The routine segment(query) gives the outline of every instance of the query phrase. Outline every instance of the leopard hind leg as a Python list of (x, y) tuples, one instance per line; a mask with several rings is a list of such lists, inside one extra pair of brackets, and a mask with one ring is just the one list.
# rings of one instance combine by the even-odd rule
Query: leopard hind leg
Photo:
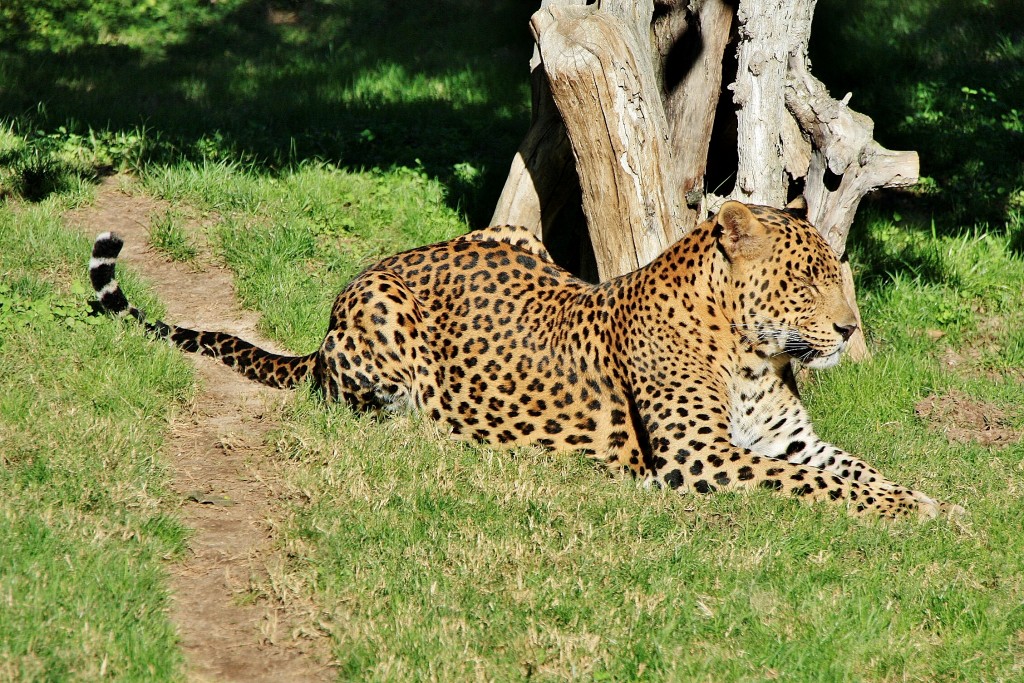
[(329, 400), (343, 400), (357, 409), (381, 409), (391, 412), (402, 412), (422, 409), (425, 399), (432, 393), (425, 381), (430, 378), (431, 353), (427, 341), (425, 318), (425, 309), (410, 288), (395, 272), (385, 268), (373, 268), (360, 275), (339, 295), (332, 310), (330, 328), (318, 353), (318, 379)]

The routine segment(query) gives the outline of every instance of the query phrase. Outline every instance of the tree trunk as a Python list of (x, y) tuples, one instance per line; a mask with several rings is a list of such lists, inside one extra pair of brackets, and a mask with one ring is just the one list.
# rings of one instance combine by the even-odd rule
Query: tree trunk
[[(859, 200), (873, 189), (914, 184), (918, 171), (917, 154), (886, 150), (873, 140), (872, 120), (847, 108), (849, 96), (837, 102), (808, 70), (807, 49), (815, 0), (689, 0), (603, 0), (587, 5), (584, 0), (545, 0), (530, 21), (537, 47), (532, 61), (533, 121), (516, 156), (491, 222), (524, 224), (548, 242), (558, 241), (566, 205), (580, 196), (599, 277), (602, 281), (645, 265), (728, 198), (780, 207), (797, 194), (805, 194), (809, 218), (842, 257)], [(847, 293), (856, 308), (851, 269), (844, 259)], [(850, 355), (863, 358), (868, 351), (859, 332)]]
[(673, 173), (667, 181), (678, 185), (694, 213), (683, 233), (701, 220), (706, 213), (703, 184), (699, 184), (706, 174), (710, 144), (720, 100), (726, 51), (735, 14), (734, 5), (724, 0), (705, 0), (689, 8), (688, 3), (681, 0), (674, 0), (663, 6), (663, 13), (654, 25), (655, 44), (661, 63), (664, 105), (670, 126), (670, 147), (673, 153)]

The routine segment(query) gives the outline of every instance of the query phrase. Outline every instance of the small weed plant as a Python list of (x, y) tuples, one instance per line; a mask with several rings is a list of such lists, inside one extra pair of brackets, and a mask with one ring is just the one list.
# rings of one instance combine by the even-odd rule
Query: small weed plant
[(189, 237), (183, 224), (184, 217), (179, 213), (169, 209), (151, 217), (150, 222), (149, 239), (152, 246), (173, 261), (184, 262), (194, 262), (198, 254), (198, 250)]

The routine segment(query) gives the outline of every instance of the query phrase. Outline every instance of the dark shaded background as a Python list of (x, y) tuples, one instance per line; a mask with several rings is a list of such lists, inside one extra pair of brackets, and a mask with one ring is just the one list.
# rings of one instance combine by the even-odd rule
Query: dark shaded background
[[(528, 61), (532, 46), (526, 23), (538, 2), (451, 0), (415, 4), (396, 0), (222, 0), (216, 3), (61, 0), (7, 0), (0, 9), (0, 117), (17, 133), (59, 147), (62, 136), (144, 129), (142, 142), (93, 165), (100, 174), (112, 166), (196, 159), (232, 159), (271, 172), (308, 159), (322, 159), (346, 168), (418, 166), (448, 185), (450, 202), (466, 211), (474, 226), (486, 223), (529, 118)], [(811, 46), (815, 72), (837, 95), (853, 91), (852, 107), (875, 118), (877, 139), (890, 148), (919, 150), (925, 180), (909, 208), (950, 231), (981, 222), (999, 226), (1024, 211), (1024, 7), (1020, 0), (910, 0), (902, 2), (821, 0), (818, 4)], [(469, 103), (441, 95), (408, 103), (375, 96), (341, 98), (338, 86), (393, 68), (408, 77), (468, 73), (480, 94)], [(48, 170), (0, 149), (0, 164), (26, 164), (22, 195), (45, 195)]]

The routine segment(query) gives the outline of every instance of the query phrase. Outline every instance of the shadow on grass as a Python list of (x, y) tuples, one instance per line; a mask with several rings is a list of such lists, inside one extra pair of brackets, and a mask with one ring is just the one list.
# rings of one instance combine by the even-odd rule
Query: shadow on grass
[[(898, 279), (913, 281), (923, 284), (957, 284), (958, 276), (943, 256), (940, 246), (931, 236), (940, 234), (932, 213), (934, 208), (917, 196), (907, 192), (890, 191), (869, 194), (860, 205), (855, 223), (848, 235), (847, 251), (855, 265), (858, 292), (863, 293), (883, 289)], [(964, 233), (961, 227), (957, 234)]]
[(935, 245), (930, 242), (921, 247), (906, 246), (895, 252), (868, 229), (851, 231), (847, 247), (856, 264), (858, 293), (878, 291), (890, 286), (893, 280), (906, 279), (924, 284), (942, 284), (956, 286), (958, 278), (945, 264)]
[(486, 221), (529, 118), (528, 63), (531, 47), (527, 21), (535, 3), (449, 0), (414, 5), (394, 0), (319, 0), (285, 4), (240, 0), (230, 10), (206, 24), (194, 22), (177, 35), (161, 35), (156, 25), (144, 25), (131, 46), (81, 41), (76, 45), (39, 45), (38, 36), (27, 30), (5, 38), (0, 55), (0, 116), (43, 130), (64, 126), (78, 134), (93, 130), (133, 131), (141, 127), (159, 144), (150, 145), (147, 161), (220, 158), (241, 161), (269, 171), (305, 160), (319, 159), (348, 168), (403, 166), (420, 167), (451, 187), (449, 201), (465, 210), (473, 222)]
[(822, 0), (817, 7), (810, 48), (817, 74), (835, 93), (853, 92), (852, 107), (871, 116), (876, 124), (876, 137), (888, 148), (917, 150), (921, 158), (921, 173), (934, 181), (937, 191), (915, 200), (939, 217), (937, 229), (940, 234), (957, 233), (961, 225), (987, 222), (995, 226), (1008, 220), (1016, 202), (1024, 201), (1024, 87), (1024, 17), (1019, 0), (967, 2), (960, 0), (864, 0), (854, 3), (837, 0)]

